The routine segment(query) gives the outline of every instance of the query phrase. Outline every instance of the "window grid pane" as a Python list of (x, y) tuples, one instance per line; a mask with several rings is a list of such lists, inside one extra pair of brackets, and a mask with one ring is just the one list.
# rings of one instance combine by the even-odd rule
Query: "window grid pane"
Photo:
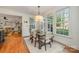
[(69, 17), (70, 13), (69, 12), (69, 8), (65, 8), (67, 9), (64, 9), (58, 12), (57, 15), (56, 28), (56, 33), (58, 34), (67, 35), (68, 37), (69, 33)]

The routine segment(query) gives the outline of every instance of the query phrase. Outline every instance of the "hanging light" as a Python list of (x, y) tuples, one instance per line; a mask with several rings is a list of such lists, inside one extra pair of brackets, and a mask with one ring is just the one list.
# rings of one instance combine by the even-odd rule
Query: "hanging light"
[(38, 6), (38, 15), (35, 16), (35, 21), (42, 21), (43, 20), (43, 16), (40, 15), (40, 6)]

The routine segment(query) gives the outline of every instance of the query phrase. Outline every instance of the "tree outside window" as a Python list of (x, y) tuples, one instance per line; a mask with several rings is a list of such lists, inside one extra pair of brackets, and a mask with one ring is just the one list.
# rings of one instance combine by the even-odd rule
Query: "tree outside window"
[(68, 37), (69, 33), (69, 22), (70, 16), (70, 12), (69, 8), (64, 8), (66, 9), (63, 9), (57, 12), (56, 23), (56, 33), (58, 34), (67, 35)]

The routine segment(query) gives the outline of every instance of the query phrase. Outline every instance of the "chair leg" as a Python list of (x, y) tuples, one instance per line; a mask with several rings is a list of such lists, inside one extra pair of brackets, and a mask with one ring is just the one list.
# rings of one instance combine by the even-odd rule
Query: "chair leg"
[(31, 43), (33, 43), (33, 39), (31, 39)]
[(45, 46), (45, 52), (47, 50), (46, 47), (46, 43)]
[(34, 46), (35, 48), (36, 46), (36, 40)]
[(51, 42), (49, 42), (50, 46), (51, 49)]
[(47, 50), (46, 47), (46, 40), (44, 41), (45, 51)]
[(53, 43), (53, 39), (51, 39), (52, 44)]
[(41, 47), (41, 42), (39, 40), (39, 49), (41, 49), (42, 45)]

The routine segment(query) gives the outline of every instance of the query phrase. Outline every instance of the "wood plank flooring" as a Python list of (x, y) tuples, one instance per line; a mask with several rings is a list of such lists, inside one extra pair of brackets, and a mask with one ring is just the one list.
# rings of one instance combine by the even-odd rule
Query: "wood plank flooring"
[(17, 32), (15, 33), (9, 33), (5, 38), (5, 39), (4, 43), (0, 44), (0, 53), (29, 53), (29, 52), (28, 48), (24, 42), (24, 41), (21, 35), (20, 36)]

